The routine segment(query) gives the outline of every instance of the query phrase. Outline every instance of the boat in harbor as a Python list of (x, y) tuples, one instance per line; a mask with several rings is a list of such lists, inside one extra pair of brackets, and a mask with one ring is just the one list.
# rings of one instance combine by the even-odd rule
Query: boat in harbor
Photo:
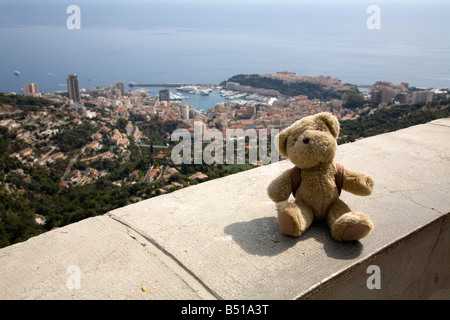
[(210, 92), (213, 91), (213, 90), (207, 87), (201, 87), (190, 85), (186, 86), (181, 86), (176, 88), (177, 91), (186, 92), (192, 94), (205, 95), (209, 95)]
[(179, 100), (188, 99), (188, 97), (184, 96), (183, 95), (179, 93), (175, 93), (169, 92), (170, 101), (171, 100)]
[(177, 87), (176, 90), (178, 91), (192, 93), (192, 91), (197, 87), (193, 86), (179, 86), (181, 87)]

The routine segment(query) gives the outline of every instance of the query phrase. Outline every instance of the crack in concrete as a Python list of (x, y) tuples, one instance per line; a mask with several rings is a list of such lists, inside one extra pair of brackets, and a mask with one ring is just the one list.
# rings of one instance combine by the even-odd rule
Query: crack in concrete
[[(128, 236), (137, 242), (144, 247), (147, 245), (144, 243), (143, 243), (137, 239), (138, 238), (130, 234), (130, 230), (129, 227), (127, 226), (125, 226)], [(114, 221), (118, 221), (117, 220), (111, 217)], [(131, 230), (134, 231), (132, 228)]]
[[(423, 292), (424, 291), (419, 288), (425, 284), (422, 283), (424, 278), (425, 280), (428, 273), (430, 269), (429, 267), (431, 263), (434, 256), (435, 250), (441, 238), (441, 233), (442, 235), (444, 225), (445, 217), (441, 217), (443, 218), (439, 218), (439, 227), (438, 232), (436, 236), (436, 238), (428, 255), (424, 266), (422, 271), (420, 272), (420, 276), (417, 281), (411, 283), (406, 289), (404, 293), (405, 294), (410, 288), (414, 286), (418, 286), (417, 292), (418, 290), (419, 295), (418, 299), (427, 299), (427, 297), (419, 294)], [(436, 283), (437, 283), (438, 279), (438, 275), (436, 272), (432, 280)], [(403, 295), (401, 298), (404, 299)], [(425, 228), (429, 226), (428, 224)]]
[(436, 212), (440, 214), (444, 214), (443, 213), (439, 211), (432, 207), (428, 207), (414, 200), (410, 197), (407, 195), (402, 193), (401, 195), (409, 200), (415, 204), (416, 204), (422, 207), (422, 208), (431, 210)]
[[(429, 266), (434, 255), (435, 250), (438, 245), (439, 241), (440, 241), (442, 232), (443, 232), (444, 222), (446, 218), (444, 217), (443, 217), (440, 222), (439, 230), (435, 241), (430, 251), (430, 253), (426, 262), (424, 269), (422, 273), (422, 277), (429, 269)], [(434, 277), (433, 276), (433, 280), (436, 284), (438, 281), (438, 276), (436, 273)]]
[(450, 128), (450, 126), (446, 124), (443, 124), (430, 122), (428, 124), (430, 125), (443, 127), (448, 128)]
[(411, 197), (404, 193), (405, 192), (416, 191), (420, 191), (420, 189), (416, 190), (411, 189), (407, 190), (390, 190), (387, 186), (382, 187), (390, 193), (396, 194), (399, 193), (399, 194), (413, 203), (425, 209), (431, 210), (440, 214), (443, 215), (444, 213), (432, 207), (428, 207), (428, 206), (421, 204), (423, 203), (418, 202)]
[[(172, 254), (168, 251), (162, 246), (154, 239), (147, 236), (141, 232), (133, 228), (125, 222), (109, 214), (108, 214), (110, 218), (119, 223), (123, 225), (126, 229), (129, 236), (140, 244), (146, 246), (142, 243), (135, 237), (130, 234), (130, 229), (134, 232), (153, 245), (157, 250), (161, 252), (183, 270), (190, 276), (205, 290), (211, 295), (215, 298), (219, 300), (223, 300), (223, 298), (206, 284), (191, 270)], [(171, 269), (189, 288), (195, 292), (199, 291), (189, 283), (177, 272), (172, 268), (162, 261), (160, 261)]]

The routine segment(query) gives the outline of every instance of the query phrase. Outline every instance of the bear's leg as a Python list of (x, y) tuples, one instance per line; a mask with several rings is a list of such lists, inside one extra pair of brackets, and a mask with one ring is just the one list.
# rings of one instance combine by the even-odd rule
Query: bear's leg
[(359, 212), (353, 212), (341, 199), (337, 199), (330, 207), (327, 219), (331, 232), (333, 238), (338, 241), (351, 241), (358, 240), (368, 235), (373, 228), (373, 225), (368, 216)]
[(285, 201), (277, 203), (278, 218), (277, 222), (280, 229), (283, 234), (291, 236), (296, 237), (300, 236), (311, 224), (313, 220), (313, 214), (311, 208), (301, 203), (295, 203)]

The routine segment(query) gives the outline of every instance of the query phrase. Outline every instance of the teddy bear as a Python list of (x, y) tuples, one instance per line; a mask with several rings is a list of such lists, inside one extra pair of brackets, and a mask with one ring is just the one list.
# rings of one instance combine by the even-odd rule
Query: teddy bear
[[(330, 228), (331, 236), (337, 241), (356, 241), (368, 235), (373, 228), (373, 224), (368, 216), (364, 213), (353, 211), (339, 198), (341, 189), (360, 196), (367, 196), (371, 194), (374, 184), (373, 178), (366, 174), (356, 172), (336, 163), (334, 159), (337, 149), (337, 138), (339, 134), (340, 126), (337, 118), (329, 112), (322, 112), (314, 115), (306, 116), (280, 132), (278, 136), (278, 145), (280, 154), (290, 160), (296, 166), (285, 171), (271, 182), (267, 188), (268, 196), (276, 205), (278, 227), (283, 234), (295, 237), (301, 236), (314, 220), (325, 220)], [(291, 192), (296, 199), (292, 202), (288, 201)]]

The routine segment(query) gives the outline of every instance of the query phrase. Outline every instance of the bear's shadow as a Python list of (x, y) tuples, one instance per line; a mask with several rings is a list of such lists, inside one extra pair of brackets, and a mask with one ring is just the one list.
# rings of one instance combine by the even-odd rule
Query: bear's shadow
[(331, 236), (330, 231), (326, 223), (319, 221), (314, 221), (310, 227), (299, 237), (292, 237), (284, 235), (279, 231), (275, 217), (265, 217), (249, 221), (233, 223), (225, 227), (225, 233), (232, 236), (233, 240), (246, 252), (253, 255), (266, 256), (275, 256), (295, 246), (305, 244), (305, 250), (307, 244), (313, 239), (323, 244), (323, 249), (327, 256), (337, 259), (344, 260), (353, 259), (357, 257), (361, 254), (363, 246), (359, 241), (345, 242), (337, 242)]

